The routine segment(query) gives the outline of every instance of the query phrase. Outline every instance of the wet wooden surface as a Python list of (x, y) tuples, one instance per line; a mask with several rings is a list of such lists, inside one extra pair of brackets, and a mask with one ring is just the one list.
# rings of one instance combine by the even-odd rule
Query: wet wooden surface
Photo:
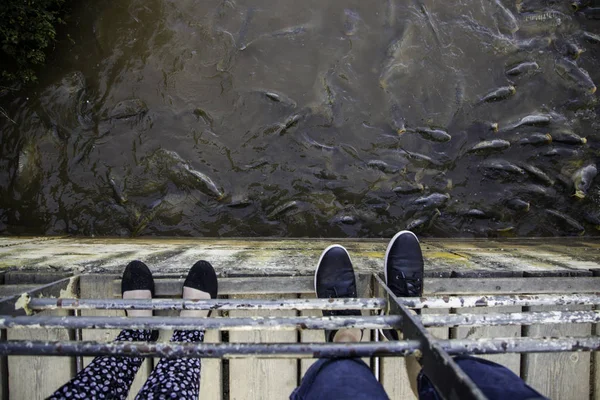
[[(0, 286), (0, 293), (14, 293), (30, 285), (49, 282), (67, 274), (93, 274), (81, 279), (81, 297), (93, 298), (120, 295), (120, 274), (127, 263), (135, 258), (146, 262), (159, 279), (156, 288), (157, 296), (179, 297), (187, 269), (198, 259), (206, 259), (212, 262), (220, 278), (220, 293), (225, 296), (313, 297), (313, 275), (316, 262), (322, 250), (331, 243), (340, 243), (349, 249), (358, 274), (360, 291), (369, 292), (370, 272), (382, 272), (386, 240), (266, 240), (156, 239), (0, 238), (0, 270), (4, 284)], [(572, 239), (514, 240), (422, 240), (426, 267), (425, 294), (510, 293), (567, 293), (600, 291), (600, 240), (585, 238)], [(231, 360), (226, 366), (218, 360), (205, 360), (202, 365), (201, 398), (222, 398), (222, 387), (226, 390), (230, 399), (286, 398), (312, 362), (293, 360)], [(566, 353), (558, 355), (516, 355), (496, 356), (495, 360), (518, 372), (539, 391), (556, 399), (600, 398), (598, 353)], [(43, 398), (75, 374), (74, 359), (33, 357), (25, 358), (9, 357), (8, 369), (10, 398)], [(436, 336), (449, 337), (518, 336), (521, 330), (528, 335), (560, 334), (573, 335), (599, 334), (598, 328), (587, 325), (562, 326), (506, 327), (437, 329)], [(379, 377), (392, 399), (413, 399), (403, 368), (404, 359), (380, 359)], [(323, 332), (264, 331), (260, 332), (232, 332), (223, 340), (236, 341), (323, 341)], [(66, 339), (66, 330), (19, 330), (19, 337), (9, 332), (9, 338), (41, 337), (50, 340)], [(83, 331), (84, 339), (111, 340), (117, 332)], [(152, 362), (148, 361), (138, 375), (132, 393), (143, 384), (143, 380), (149, 373)], [(222, 339), (217, 332), (207, 333), (206, 342)], [(161, 338), (168, 341), (168, 334), (162, 334)], [(24, 380), (15, 377), (22, 373)], [(35, 386), (26, 382), (37, 381)]]
[[(311, 275), (320, 254), (324, 248), (333, 243), (339, 243), (348, 248), (357, 271), (368, 273), (382, 271), (387, 239), (289, 239), (285, 240), (253, 239), (176, 239), (170, 238), (144, 239), (52, 238), (0, 238), (0, 270), (32, 270), (51, 271), (120, 273), (127, 262), (136, 259), (145, 261), (154, 272), (167, 273), (185, 273), (199, 258), (212, 261), (220, 276), (261, 275)], [(429, 277), (446, 277), (452, 275), (464, 277), (499, 276), (525, 276), (549, 275), (592, 276), (591, 269), (600, 269), (600, 240), (589, 238), (546, 238), (540, 239), (469, 240), (457, 239), (425, 239), (421, 242)]]

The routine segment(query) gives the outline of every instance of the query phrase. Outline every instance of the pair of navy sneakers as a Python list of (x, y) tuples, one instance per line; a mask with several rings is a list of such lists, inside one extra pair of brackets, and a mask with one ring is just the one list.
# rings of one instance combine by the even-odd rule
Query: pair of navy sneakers
[[(392, 238), (387, 247), (384, 262), (385, 283), (397, 297), (422, 297), (424, 263), (418, 237), (412, 231), (400, 231)], [(349, 253), (343, 246), (335, 244), (325, 249), (320, 258), (315, 274), (315, 291), (318, 298), (353, 298), (357, 297), (356, 281), (353, 266)], [(360, 310), (329, 310), (322, 313), (326, 316), (336, 316), (361, 315)], [(398, 340), (398, 335), (396, 331), (386, 330), (382, 333), (390, 340)], [(326, 331), (326, 341), (332, 341), (336, 331)]]

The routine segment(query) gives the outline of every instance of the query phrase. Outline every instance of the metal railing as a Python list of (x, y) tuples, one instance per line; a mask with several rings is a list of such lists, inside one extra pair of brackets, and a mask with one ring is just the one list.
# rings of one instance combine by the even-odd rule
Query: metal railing
[[(137, 342), (33, 341), (16, 340), (0, 341), (0, 355), (39, 355), (86, 356), (109, 355), (176, 358), (180, 357), (229, 358), (250, 357), (277, 358), (393, 357), (413, 355), (420, 361), (426, 374), (444, 397), (451, 399), (485, 399), (484, 395), (452, 359), (451, 355), (591, 351), (600, 351), (600, 337), (522, 338), (496, 338), (472, 340), (438, 340), (428, 332), (427, 327), (519, 325), (570, 323), (600, 323), (600, 311), (550, 311), (502, 313), (428, 314), (418, 315), (410, 309), (518, 306), (526, 307), (533, 306), (600, 305), (600, 293), (548, 294), (433, 296), (418, 298), (397, 298), (378, 275), (372, 275), (373, 298), (339, 299), (282, 299), (266, 300), (227, 299), (205, 300), (160, 299), (143, 300), (61, 298), (70, 293), (76, 295), (79, 276), (67, 278), (0, 301), (0, 329), (64, 328), (69, 329), (185, 329), (244, 330), (267, 329), (287, 330), (322, 329), (396, 329), (402, 331), (403, 341), (347, 343), (151, 343)], [(80, 310), (215, 310), (222, 311), (245, 310), (371, 310), (371, 316), (190, 318), (174, 317), (117, 317), (79, 316)], [(74, 310), (75, 316), (51, 316), (41, 313), (49, 310)]]

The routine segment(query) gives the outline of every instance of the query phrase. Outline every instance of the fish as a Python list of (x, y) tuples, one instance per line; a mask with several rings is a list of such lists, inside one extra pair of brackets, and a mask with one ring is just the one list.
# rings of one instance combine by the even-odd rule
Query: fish
[(242, 51), (247, 49), (250, 45), (264, 38), (272, 38), (293, 37), (307, 33), (309, 30), (310, 26), (306, 25), (299, 25), (297, 26), (288, 27), (274, 32), (259, 35), (258, 37), (252, 40), (245, 43), (240, 43), (238, 50)]
[(515, 76), (528, 75), (532, 73), (540, 71), (540, 67), (538, 63), (534, 61), (526, 61), (528, 62), (523, 62), (511, 67), (511, 68), (506, 71), (506, 74), (510, 76)]
[(212, 116), (206, 111), (201, 108), (196, 108), (193, 113), (198, 119), (198, 120), (202, 119), (205, 123), (206, 124), (212, 128), (214, 120)]
[(394, 131), (398, 134), (406, 133), (405, 119), (403, 114), (398, 103), (394, 102), (390, 105), (389, 112), (389, 124)]
[(500, 0), (494, 0), (494, 4), (496, 8), (493, 13), (496, 18), (497, 23), (499, 30), (503, 33), (508, 35), (513, 34), (519, 30), (519, 25), (514, 15), (509, 9), (504, 6)]
[(554, 138), (549, 134), (538, 133), (534, 133), (518, 140), (518, 143), (522, 145), (535, 145), (533, 146), (541, 145), (550, 144)]
[(149, 209), (146, 213), (142, 215), (137, 208), (133, 207), (134, 219), (137, 219), (137, 224), (133, 229), (131, 235), (132, 237), (136, 237), (140, 235), (146, 228), (156, 217), (162, 210), (165, 203), (163, 198), (156, 200), (150, 205)]
[(289, 106), (292, 108), (296, 108), (297, 104), (296, 101), (295, 101), (285, 94), (273, 91), (263, 91), (264, 95), (269, 99), (275, 102), (284, 104)]
[(395, 173), (399, 172), (399, 168), (391, 165), (381, 160), (370, 160), (366, 163), (370, 168), (377, 169), (385, 173)]
[(554, 117), (550, 114), (532, 114), (526, 116), (515, 122), (511, 124), (508, 124), (506, 128), (503, 128), (503, 130), (512, 130), (524, 126), (544, 126), (550, 124)]
[(28, 140), (23, 146), (18, 155), (17, 169), (15, 177), (16, 185), (19, 190), (28, 190), (40, 178), (41, 172), (41, 160), (38, 146), (36, 144), (33, 140)]
[(326, 145), (316, 141), (308, 136), (308, 134), (304, 133), (302, 135), (303, 143), (308, 146), (314, 147), (321, 150), (331, 151), (335, 150), (335, 147)]
[(565, 44), (565, 54), (571, 58), (573, 60), (577, 60), (580, 56), (585, 50), (579, 47), (576, 43), (572, 42), (569, 42)]
[(591, 5), (592, 1), (590, 0), (575, 0), (571, 2), (571, 7), (573, 11), (578, 11)]
[(138, 99), (129, 99), (120, 102), (116, 104), (113, 108), (108, 114), (108, 119), (124, 119), (143, 115), (148, 112), (148, 107), (142, 100)]
[(344, 12), (343, 30), (345, 36), (352, 36), (356, 34), (358, 30), (358, 24), (360, 23), (361, 19), (357, 12), (349, 9), (345, 9)]
[(498, 139), (483, 141), (477, 144), (467, 151), (470, 152), (485, 152), (498, 151), (506, 149), (510, 146), (510, 142), (506, 140)]
[(188, 164), (181, 164), (180, 166), (184, 172), (188, 174), (192, 178), (195, 183), (195, 186), (204, 192), (214, 197), (218, 200), (222, 200), (225, 196), (225, 194), (215, 183), (210, 177), (203, 173), (194, 169)]
[(446, 142), (450, 141), (452, 137), (445, 131), (437, 129), (432, 129), (421, 127), (414, 130), (423, 137), (429, 140), (437, 142)]
[(578, 222), (569, 216), (557, 210), (551, 209), (546, 209), (545, 212), (556, 220), (562, 222), (564, 227), (568, 227), (572, 230), (581, 235), (585, 233), (585, 228)]
[(596, 93), (596, 86), (589, 75), (589, 73), (576, 65), (573, 61), (563, 58), (557, 58), (555, 62), (555, 70), (558, 75), (565, 80), (583, 89), (592, 94)]
[(335, 223), (339, 223), (349, 225), (353, 225), (357, 223), (358, 222), (358, 218), (354, 215), (340, 215), (333, 218), (333, 222)]
[(524, 170), (518, 166), (508, 161), (500, 159), (493, 159), (491, 160), (487, 160), (480, 164), (480, 168), (485, 172), (503, 172), (520, 175), (526, 174)]
[(424, 190), (424, 186), (422, 184), (414, 182), (404, 182), (400, 183), (392, 189), (394, 193), (401, 194), (411, 194), (419, 192), (421, 192)]
[(588, 8), (587, 8), (582, 11), (586, 18), (596, 20), (600, 19), (600, 7), (593, 7), (595, 8), (590, 7)]
[(438, 167), (442, 166), (450, 161), (447, 157), (441, 160), (435, 159), (427, 155), (406, 150), (399, 150), (400, 153), (404, 154), (417, 165), (425, 166), (430, 164)]
[(554, 142), (567, 144), (574, 145), (585, 145), (587, 142), (587, 138), (582, 137), (572, 132), (564, 130), (562, 131), (552, 133), (552, 137)]
[(113, 193), (114, 196), (117, 201), (118, 204), (122, 205), (126, 204), (128, 200), (126, 196), (121, 189), (121, 187), (117, 184), (112, 176), (108, 176), (108, 181), (112, 189)]
[(579, 155), (579, 151), (575, 149), (560, 147), (556, 147), (542, 154), (547, 157), (574, 157)]
[(259, 168), (263, 166), (268, 164), (268, 161), (265, 159), (260, 159), (252, 163), (244, 165), (245, 166), (241, 169), (244, 171), (247, 171)]
[(465, 217), (473, 218), (484, 219), (492, 218), (492, 216), (488, 213), (482, 210), (478, 209), (470, 209), (461, 213), (462, 216)]
[(582, 37), (589, 42), (595, 44), (600, 44), (600, 35), (590, 32), (584, 31), (581, 34)]
[(298, 208), (299, 204), (299, 202), (294, 200), (285, 203), (277, 207), (269, 214), (268, 214), (267, 218), (271, 220), (280, 215), (292, 209)]
[(556, 190), (550, 187), (544, 186), (537, 184), (527, 184), (523, 185), (520, 185), (516, 191), (519, 196), (528, 197), (532, 197), (540, 199), (549, 200), (555, 200), (557, 197)]
[(586, 198), (587, 192), (598, 173), (596, 165), (590, 164), (578, 170), (573, 174), (572, 179), (575, 190), (574, 196), (581, 199)]
[(507, 207), (513, 210), (521, 212), (528, 212), (530, 209), (530, 203), (526, 201), (519, 198), (513, 198), (506, 200), (504, 203)]
[(246, 197), (241, 196), (236, 198), (232, 198), (231, 202), (225, 205), (227, 206), (227, 207), (236, 209), (239, 208), (245, 208), (251, 205), (252, 205), (252, 201)]
[(547, 174), (540, 169), (530, 164), (522, 163), (521, 162), (520, 167), (522, 168), (532, 176), (548, 186), (553, 186), (554, 184), (554, 180), (550, 178)]
[(438, 209), (434, 209), (433, 213), (422, 216), (412, 220), (407, 224), (406, 229), (412, 231), (418, 232), (429, 228), (441, 214), (441, 213)]
[(594, 225), (595, 230), (600, 230), (600, 212), (596, 211), (584, 211), (583, 215), (583, 219), (588, 223), (592, 225)]
[(510, 85), (508, 86), (500, 87), (488, 93), (481, 98), (480, 97), (479, 103), (494, 102), (500, 101), (508, 98), (516, 93), (516, 89), (515, 86)]
[(433, 193), (427, 196), (423, 196), (418, 198), (413, 201), (413, 204), (419, 206), (419, 208), (424, 209), (439, 208), (446, 204), (446, 202), (450, 199), (450, 195), (446, 193), (442, 194), (443, 193)]
[(254, 7), (249, 7), (246, 12), (246, 15), (243, 23), (240, 29), (237, 42), (238, 44), (238, 49), (242, 50), (246, 48), (248, 44), (246, 42), (246, 37), (251, 23), (254, 15), (255, 9)]

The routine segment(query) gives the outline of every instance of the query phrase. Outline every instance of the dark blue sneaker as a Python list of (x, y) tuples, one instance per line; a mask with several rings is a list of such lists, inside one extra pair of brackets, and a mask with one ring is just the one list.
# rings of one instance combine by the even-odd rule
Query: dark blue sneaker
[[(424, 262), (419, 242), (417, 237), (413, 232), (404, 230), (399, 232), (393, 237), (388, 245), (385, 256), (384, 263), (385, 280), (386, 284), (397, 297), (421, 297), (423, 289)], [(392, 330), (383, 330), (383, 335), (390, 340), (398, 340), (398, 335), (396, 331)]]
[[(343, 246), (335, 244), (326, 248), (321, 255), (315, 274), (315, 290), (317, 298), (355, 298), (357, 295), (355, 274), (350, 257), (347, 251)], [(323, 316), (338, 316), (361, 315), (360, 310), (323, 310)], [(337, 331), (327, 331), (326, 329), (325, 334), (327, 342), (331, 342)]]

